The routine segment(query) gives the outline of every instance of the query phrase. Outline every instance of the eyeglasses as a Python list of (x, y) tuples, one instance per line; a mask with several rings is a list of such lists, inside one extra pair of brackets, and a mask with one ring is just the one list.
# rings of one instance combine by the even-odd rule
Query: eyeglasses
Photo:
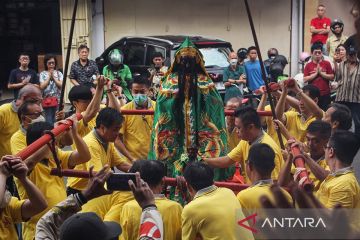
[(51, 62), (47, 62), (48, 65), (55, 65), (55, 62), (53, 61)]
[(42, 115), (44, 115), (44, 112), (34, 112), (36, 113), (26, 114), (23, 115), (27, 116), (35, 116), (33, 117), (37, 118)]

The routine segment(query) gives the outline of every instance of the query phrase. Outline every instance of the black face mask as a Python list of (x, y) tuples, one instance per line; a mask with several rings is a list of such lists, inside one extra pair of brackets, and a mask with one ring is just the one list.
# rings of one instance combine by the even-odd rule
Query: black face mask
[(181, 57), (180, 62), (181, 69), (185, 72), (183, 73), (193, 73), (195, 69), (196, 64), (196, 60), (195, 57)]
[(115, 65), (111, 65), (110, 63), (110, 66), (113, 71), (116, 70), (120, 70), (124, 68), (124, 64)]

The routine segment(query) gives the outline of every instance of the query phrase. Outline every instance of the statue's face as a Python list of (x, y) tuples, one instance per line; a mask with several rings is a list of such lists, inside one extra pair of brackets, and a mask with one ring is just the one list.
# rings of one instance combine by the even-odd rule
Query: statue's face
[(194, 71), (196, 64), (196, 57), (184, 56), (180, 58), (180, 64), (185, 73), (190, 73)]

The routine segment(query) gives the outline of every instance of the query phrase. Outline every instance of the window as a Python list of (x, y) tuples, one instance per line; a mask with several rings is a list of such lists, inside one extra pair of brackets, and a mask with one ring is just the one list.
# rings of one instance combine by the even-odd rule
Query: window
[(227, 49), (223, 48), (201, 48), (200, 51), (202, 53), (204, 61), (205, 61), (205, 67), (217, 66), (220, 67), (225, 67), (229, 66), (228, 57), (228, 53)]
[(166, 51), (164, 47), (162, 47), (151, 45), (147, 45), (147, 49), (145, 65), (148, 66), (152, 65), (153, 64), (152, 59), (152, 57), (155, 52), (159, 52), (162, 53), (163, 56), (166, 60)]
[(145, 51), (145, 45), (141, 43), (131, 43), (131, 42), (127, 44), (125, 49), (124, 52), (124, 63), (127, 65), (144, 65)]

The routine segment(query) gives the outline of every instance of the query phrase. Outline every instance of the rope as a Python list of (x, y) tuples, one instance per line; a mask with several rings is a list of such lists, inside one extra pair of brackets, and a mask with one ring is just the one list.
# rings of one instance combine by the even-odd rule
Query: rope
[(58, 170), (59, 170), (59, 177), (62, 177), (61, 166), (60, 161), (57, 155), (56, 150), (56, 139), (54, 133), (49, 130), (45, 130), (43, 134), (47, 134), (51, 136), (51, 141), (48, 143), (47, 144), (49, 148), (52, 153), (54, 159)]

